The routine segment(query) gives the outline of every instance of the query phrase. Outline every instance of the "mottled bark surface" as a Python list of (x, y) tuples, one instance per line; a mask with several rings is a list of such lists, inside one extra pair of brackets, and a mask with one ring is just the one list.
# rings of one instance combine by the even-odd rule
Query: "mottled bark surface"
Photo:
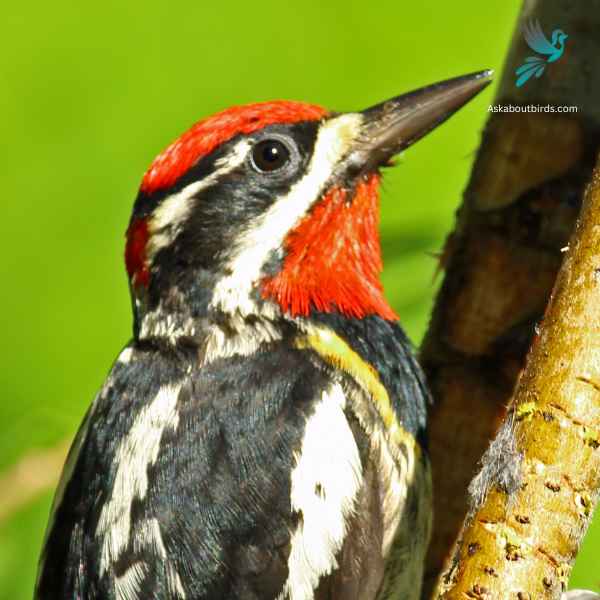
[[(526, 2), (511, 45), (495, 103), (505, 105), (526, 105), (577, 106), (577, 113), (494, 113), (489, 119), (453, 233), (449, 236), (444, 256), (445, 276), (420, 355), (436, 399), (431, 420), (431, 453), (433, 465), (435, 500), (435, 523), (425, 582), (426, 594), (431, 591), (444, 562), (450, 557), (468, 505), (467, 487), (490, 440), (502, 420), (530, 344), (535, 324), (542, 317), (579, 209), (584, 187), (589, 180), (600, 142), (600, 35), (600, 0), (576, 3), (556, 0)], [(533, 53), (525, 44), (521, 30), (528, 19), (538, 19), (546, 36), (559, 27), (569, 34), (562, 59), (549, 65), (541, 78), (531, 80), (521, 88), (516, 88), (514, 71)]]
[(581, 216), (556, 282), (539, 334), (535, 339), (505, 422), (483, 459), (483, 468), (470, 487), (475, 504), (462, 533), (456, 555), (437, 592), (440, 599), (480, 598), (517, 599), (559, 598), (566, 587), (573, 562), (597, 500), (600, 483), (600, 162), (585, 200)]

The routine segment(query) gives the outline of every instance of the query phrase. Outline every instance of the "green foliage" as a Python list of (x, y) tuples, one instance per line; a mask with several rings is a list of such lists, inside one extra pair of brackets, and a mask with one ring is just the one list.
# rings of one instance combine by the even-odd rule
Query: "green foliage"
[[(131, 330), (128, 292), (122, 261), (123, 235), (141, 174), (155, 154), (194, 121), (228, 105), (278, 98), (306, 100), (341, 110), (358, 109), (423, 84), (488, 67), (500, 69), (520, 4), (519, 0), (444, 2), (330, 2), (191, 2), (171, 3), (151, 1), (75, 3), (59, 0), (49, 3), (11, 4), (3, 9), (0, 106), (5, 130), (0, 148), (3, 186), (0, 277), (4, 291), (0, 298), (3, 327), (0, 420), (0, 473), (26, 453), (52, 446), (73, 433), (118, 350), (127, 342)], [(440, 250), (467, 177), (493, 92), (488, 90), (444, 126), (402, 157), (397, 168), (387, 172), (382, 201), (382, 234), (386, 264), (384, 278), (387, 292), (412, 338), (418, 342), (424, 330), (435, 291), (434, 276), (436, 261), (430, 254)], [(31, 597), (35, 567), (52, 494), (47, 492), (0, 525), (0, 598), (23, 600)], [(573, 583), (590, 587), (597, 585), (597, 565), (593, 564), (594, 549), (600, 548), (599, 531), (589, 538)]]

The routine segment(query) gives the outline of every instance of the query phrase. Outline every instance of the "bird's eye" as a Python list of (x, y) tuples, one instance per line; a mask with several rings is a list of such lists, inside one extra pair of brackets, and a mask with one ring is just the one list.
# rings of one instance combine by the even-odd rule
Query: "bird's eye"
[(252, 162), (254, 167), (261, 172), (272, 172), (280, 169), (287, 164), (290, 159), (290, 152), (286, 145), (281, 141), (276, 139), (269, 139), (258, 142), (254, 147), (252, 153)]

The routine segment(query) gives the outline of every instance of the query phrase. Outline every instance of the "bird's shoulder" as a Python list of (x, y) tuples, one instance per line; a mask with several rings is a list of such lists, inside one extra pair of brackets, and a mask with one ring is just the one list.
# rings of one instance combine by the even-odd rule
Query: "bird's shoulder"
[(373, 315), (360, 319), (347, 319), (335, 313), (319, 313), (312, 316), (319, 329), (331, 333), (343, 341), (347, 348), (347, 352), (353, 355), (356, 362), (360, 362), (373, 373), (387, 395), (394, 414), (404, 429), (422, 445), (426, 446), (426, 432), (427, 408), (431, 401), (431, 396), (427, 386), (425, 376), (415, 356), (412, 344), (398, 323)]

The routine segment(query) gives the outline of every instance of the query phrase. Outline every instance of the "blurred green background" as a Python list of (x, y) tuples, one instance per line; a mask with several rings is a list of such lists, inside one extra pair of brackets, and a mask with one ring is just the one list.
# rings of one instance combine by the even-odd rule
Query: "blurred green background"
[[(122, 258), (124, 232), (140, 177), (155, 154), (197, 119), (232, 104), (279, 98), (306, 100), (340, 110), (359, 109), (417, 86), (483, 68), (501, 69), (521, 0), (390, 2), (273, 2), (128, 2), (76, 3), (61, 1), (4, 6), (0, 62), (3, 143), (0, 147), (3, 197), (0, 274), (4, 290), (0, 298), (3, 332), (0, 419), (0, 511), (0, 600), (30, 599), (38, 553), (52, 495), (50, 489), (28, 494), (38, 481), (52, 478), (54, 471), (38, 459), (31, 473), (7, 480), (1, 478), (31, 453), (45, 452), (71, 437), (114, 357), (131, 335), (130, 306)], [(414, 342), (421, 340), (436, 289), (434, 253), (441, 248), (466, 181), (494, 90), (489, 89), (445, 125), (400, 158), (398, 167), (387, 172), (381, 205), (386, 290)], [(572, 585), (598, 589), (600, 575), (595, 556), (600, 549), (600, 522), (588, 537), (572, 578)]]

